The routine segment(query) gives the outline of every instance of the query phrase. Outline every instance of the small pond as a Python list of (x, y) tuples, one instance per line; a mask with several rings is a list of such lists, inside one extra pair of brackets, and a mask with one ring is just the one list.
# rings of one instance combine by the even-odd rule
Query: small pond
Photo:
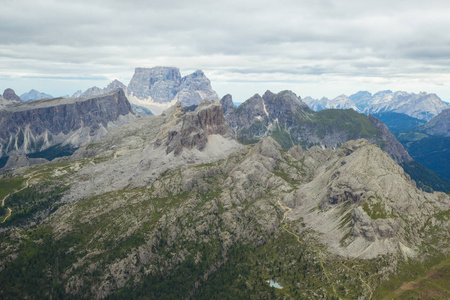
[(283, 289), (283, 288), (280, 284), (275, 281), (271, 279), (266, 281), (268, 284), (269, 282), (270, 287), (276, 288), (279, 289)]

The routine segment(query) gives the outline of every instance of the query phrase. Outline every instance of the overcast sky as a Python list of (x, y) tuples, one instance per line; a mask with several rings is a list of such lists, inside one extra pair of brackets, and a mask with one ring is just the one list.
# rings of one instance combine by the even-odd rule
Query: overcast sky
[(203, 70), (220, 96), (230, 93), (235, 101), (241, 102), (256, 93), (263, 94), (268, 88), (274, 92), (289, 89), (302, 97), (308, 96), (333, 98), (343, 93), (349, 95), (360, 90), (377, 91), (387, 89), (414, 92), (424, 91), (437, 93), (444, 101), (450, 102), (450, 1), (396, 0), (359, 1), (347, 0), (226, 1), (196, 0), (189, 1), (173, 0), (150, 1), (146, 0), (84, 0), (3, 0), (0, 15), (0, 90), (11, 86), (19, 95), (33, 88), (56, 96), (67, 94), (93, 86), (104, 87), (115, 78), (127, 85), (137, 67), (172, 66), (179, 67), (183, 76), (199, 69)]

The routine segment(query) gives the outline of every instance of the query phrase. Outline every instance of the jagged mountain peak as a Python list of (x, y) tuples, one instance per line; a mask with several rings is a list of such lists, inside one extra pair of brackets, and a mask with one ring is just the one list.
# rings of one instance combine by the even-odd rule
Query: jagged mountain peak
[(112, 90), (119, 88), (124, 89), (122, 90), (126, 91), (126, 86), (121, 82), (117, 79), (115, 79), (110, 83), (108, 84), (105, 90), (106, 92)]
[(274, 93), (269, 90), (268, 90), (263, 94), (262, 98), (265, 99), (272, 98), (276, 95)]
[(383, 95), (390, 94), (394, 93), (390, 90), (381, 90), (383, 91), (379, 91), (372, 96), (378, 96)]
[(252, 148), (252, 153), (255, 153), (266, 157), (271, 158), (276, 160), (281, 158), (280, 150), (282, 149), (280, 145), (271, 137), (266, 137), (262, 139)]
[(221, 104), (223, 109), (223, 113), (224, 115), (228, 113), (229, 112), (233, 111), (235, 108), (235, 106), (233, 102), (232, 97), (230, 94), (226, 94), (225, 97), (224, 95), (220, 101)]

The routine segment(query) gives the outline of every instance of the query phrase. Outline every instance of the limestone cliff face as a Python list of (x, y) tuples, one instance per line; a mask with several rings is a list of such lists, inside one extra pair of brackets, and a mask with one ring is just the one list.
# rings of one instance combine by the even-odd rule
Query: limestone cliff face
[(156, 67), (154, 68), (136, 68), (133, 76), (127, 88), (128, 93), (131, 94), (140, 99), (146, 99), (150, 96), (154, 102), (160, 103), (169, 102), (174, 98), (177, 93), (177, 89), (181, 82), (181, 75), (178, 68), (166, 67)]
[(228, 94), (223, 97), (222, 98), (220, 101), (221, 104), (223, 109), (223, 113), (224, 115), (230, 112), (231, 113), (235, 108), (234, 104), (232, 100), (232, 96), (229, 94)]
[(197, 71), (182, 78), (181, 84), (178, 88), (178, 92), (175, 98), (185, 106), (197, 105), (204, 100), (218, 100), (218, 96), (212, 89), (210, 81), (201, 70), (197, 70)]
[(178, 68), (168, 67), (155, 67), (153, 68), (136, 68), (133, 76), (127, 88), (127, 93), (130, 97), (130, 101), (135, 101), (135, 104), (144, 106), (154, 104), (166, 104), (176, 100), (182, 103), (183, 106), (199, 105), (204, 100), (213, 100), (218, 99), (217, 95), (212, 89), (210, 81), (200, 69), (189, 75), (182, 77)]
[(223, 116), (222, 107), (218, 101), (204, 101), (197, 107), (195, 111), (186, 113), (180, 121), (179, 125), (169, 132), (166, 142), (167, 148), (167, 153), (174, 151), (175, 156), (176, 155), (180, 154), (183, 148), (191, 149), (195, 147), (199, 150), (203, 150), (207, 144), (208, 136), (213, 134), (224, 135), (228, 134), (228, 127)]
[(110, 129), (135, 118), (130, 105), (122, 90), (116, 90), (104, 95), (81, 99), (65, 98), (58, 98), (34, 101), (5, 107), (0, 113), (0, 156), (6, 156), (13, 151), (20, 153), (29, 153), (38, 152), (56, 144), (70, 144), (74, 146), (79, 146), (85, 142), (93, 142), (98, 140)]

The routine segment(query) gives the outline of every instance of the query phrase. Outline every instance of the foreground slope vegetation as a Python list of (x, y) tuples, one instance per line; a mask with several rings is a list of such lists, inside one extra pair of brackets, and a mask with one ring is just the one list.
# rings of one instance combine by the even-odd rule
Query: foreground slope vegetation
[[(48, 164), (19, 169), (5, 174), (1, 180), (1, 195), (8, 195), (3, 206), (12, 209), (12, 216), (0, 225), (0, 294), (2, 298), (58, 299), (127, 298), (139, 299), (220, 298), (380, 299), (387, 297), (393, 299), (431, 295), (450, 296), (449, 286), (444, 284), (450, 274), (448, 266), (450, 199), (445, 193), (426, 193), (418, 190), (401, 168), (380, 148), (363, 140), (349, 141), (336, 150), (313, 147), (307, 151), (297, 146), (285, 151), (272, 137), (264, 138), (254, 145), (240, 145), (228, 133), (220, 104), (216, 102), (205, 102), (192, 112), (186, 112), (180, 107), (174, 107), (160, 116), (141, 118), (110, 133), (97, 143), (82, 146), (71, 158)], [(270, 287), (267, 280), (276, 281), (283, 289)]]

